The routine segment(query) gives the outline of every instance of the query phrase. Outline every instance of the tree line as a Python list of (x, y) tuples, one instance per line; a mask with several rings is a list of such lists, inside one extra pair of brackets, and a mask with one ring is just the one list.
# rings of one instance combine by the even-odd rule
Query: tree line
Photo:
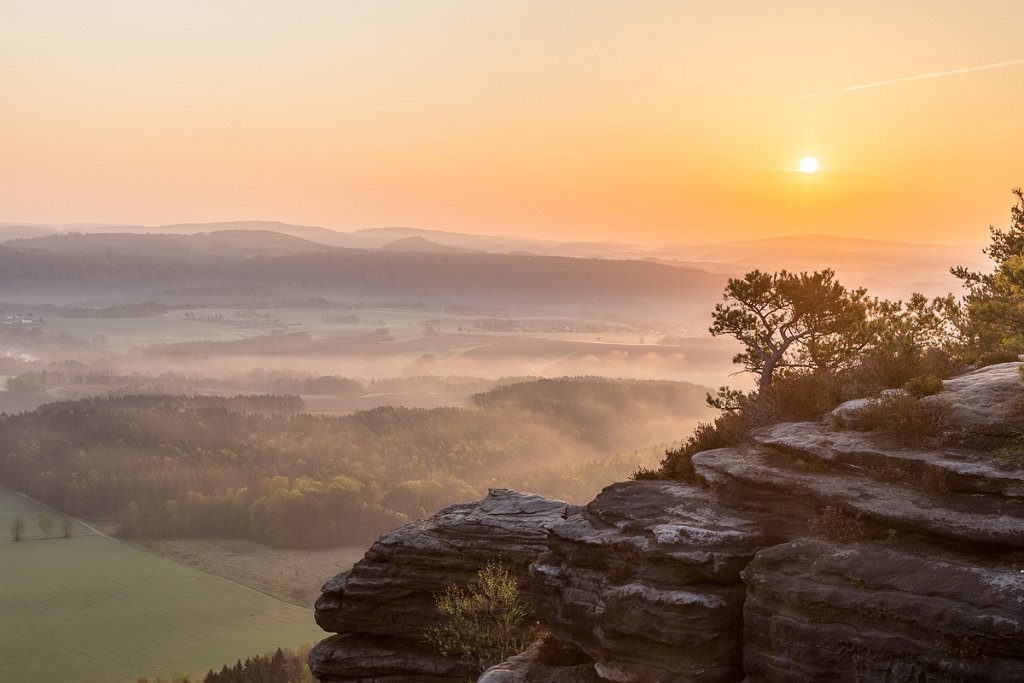
[[(685, 383), (571, 378), (506, 386), (498, 397), (479, 396), (473, 408), (414, 409), (387, 407), (340, 417), (316, 416), (300, 412), (302, 399), (292, 396), (197, 397), (158, 395), (94, 398), (48, 404), (30, 413), (0, 416), (0, 482), (76, 516), (116, 518), (123, 536), (238, 536), (279, 546), (308, 548), (365, 543), (409, 519), (422, 517), (446, 505), (479, 497), (488, 487), (521, 482), (528, 471), (541, 469), (547, 476), (533, 490), (579, 491), (584, 498), (631, 471), (637, 464), (616, 454), (644, 446), (651, 422), (663, 426), (666, 416), (701, 416), (704, 388)], [(603, 414), (577, 408), (605, 404)]]
[(307, 662), (308, 654), (308, 646), (297, 651), (278, 649), (274, 652), (248, 657), (243, 661), (238, 659), (233, 666), (224, 665), (217, 671), (212, 669), (200, 679), (183, 674), (175, 675), (169, 679), (140, 677), (136, 679), (136, 683), (315, 683)]
[[(37, 527), (44, 538), (48, 539), (52, 537), (54, 532), (54, 520), (53, 516), (49, 511), (43, 510), (37, 514)], [(12, 520), (10, 530), (10, 534), (13, 541), (20, 541), (26, 538), (27, 526), (24, 518), (20, 516), (15, 516)], [(60, 523), (61, 533), (64, 538), (71, 538), (74, 527), (74, 521), (69, 517), (65, 515), (61, 517)]]

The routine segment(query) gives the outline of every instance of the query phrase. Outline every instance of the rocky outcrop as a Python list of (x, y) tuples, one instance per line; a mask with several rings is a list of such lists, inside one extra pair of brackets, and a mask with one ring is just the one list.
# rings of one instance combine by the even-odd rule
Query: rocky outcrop
[(1010, 564), (891, 543), (831, 544), (816, 540), (803, 540), (764, 549), (742, 573), (748, 591), (744, 611), (744, 667), (751, 680), (775, 683), (809, 683), (813, 681), (891, 681), (895, 683), (925, 681), (1024, 681), (1024, 577)]
[(315, 620), (325, 630), (339, 635), (324, 640), (311, 651), (310, 660), (314, 674), (323, 681), (465, 681), (475, 673), (456, 659), (437, 655), (423, 642), (424, 630), (434, 624), (436, 612), (434, 597), (450, 583), (467, 583), (487, 560), (502, 559), (525, 586), (528, 567), (546, 547), (547, 531), (576, 509), (565, 503), (505, 489), (492, 489), (482, 501), (448, 507), (427, 520), (412, 522), (381, 537), (351, 570), (328, 581), (316, 603)]
[(970, 434), (1000, 437), (1019, 438), (1024, 434), (1024, 398), (1021, 394), (1021, 376), (1018, 371), (1022, 363), (1004, 363), (979, 369), (943, 382), (943, 392), (923, 399), (925, 404), (937, 405), (943, 409), (948, 426), (954, 430)]
[(742, 679), (742, 610), (744, 590), (739, 574), (763, 543), (762, 532), (747, 516), (719, 508), (711, 492), (682, 484), (650, 481), (617, 483), (604, 491), (580, 513), (552, 529), (547, 551), (531, 568), (536, 608), (542, 623), (559, 638), (579, 648), (594, 660), (597, 673), (609, 680), (666, 681), (722, 681)]
[[(321, 624), (350, 629), (313, 652), (320, 671), (349, 666), (353, 672), (369, 672), (368, 659), (414, 636), (412, 613), (425, 608), (435, 587), (458, 576), (468, 577), (480, 561), (517, 542), (518, 571), (532, 557), (528, 580), (539, 621), (552, 633), (546, 643), (485, 673), (483, 682), (558, 681), (563, 683), (675, 681), (734, 682), (882, 681), (896, 683), (1024, 680), (1024, 384), (1015, 363), (985, 368), (945, 383), (943, 392), (924, 401), (942, 410), (959, 437), (943, 447), (846, 429), (865, 404), (842, 406), (841, 419), (778, 425), (756, 432), (745, 445), (700, 453), (692, 459), (697, 482), (637, 481), (614, 484), (581, 510), (536, 501), (548, 516), (523, 543), (500, 522), (490, 522), (484, 503), (452, 508), (423, 525), (423, 535), (412, 524), (404, 541), (382, 539), (352, 573), (328, 583), (317, 612)], [(372, 680), (460, 680), (461, 671), (440, 670), (437, 660), (416, 659), (405, 649), (398, 658), (405, 674), (388, 674)], [(474, 563), (452, 559), (444, 528), (450, 523), (457, 539), (464, 527), (478, 530), (464, 547)], [(440, 581), (436, 566), (453, 568)], [(370, 680), (352, 675), (322, 680)]]
[[(926, 681), (1024, 681), (1024, 461), (961, 447), (902, 447), (880, 434), (840, 430), (827, 423), (782, 424), (760, 431), (745, 446), (704, 452), (693, 457), (693, 468), (705, 488), (635, 481), (610, 487), (582, 511), (551, 531), (550, 549), (532, 568), (539, 617), (555, 634), (589, 654), (601, 676), (613, 681)], [(979, 370), (932, 399), (951, 414), (971, 415), (972, 434), (1008, 436), (1024, 393), (1016, 363)], [(961, 404), (977, 400), (1005, 417), (995, 426)], [(679, 526), (686, 534), (664, 533)], [(617, 561), (630, 569), (615, 571)], [(967, 430), (966, 416), (957, 426)]]

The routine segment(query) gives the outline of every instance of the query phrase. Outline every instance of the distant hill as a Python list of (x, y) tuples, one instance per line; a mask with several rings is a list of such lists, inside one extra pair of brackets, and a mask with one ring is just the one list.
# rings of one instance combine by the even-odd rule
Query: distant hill
[(164, 254), (196, 254), (247, 257), (259, 255), (282, 255), (331, 251), (329, 246), (281, 233), (262, 230), (232, 229), (195, 234), (72, 233), (48, 235), (31, 239), (12, 240), (8, 242), (9, 246), (28, 249), (71, 252), (95, 252), (129, 254), (159, 253)]
[[(0, 245), (0, 300), (31, 302), (57, 298), (66, 301), (80, 301), (87, 298), (130, 297), (124, 301), (162, 301), (160, 292), (186, 289), (190, 291), (249, 288), (273, 292), (277, 297), (320, 296), (346, 301), (410, 301), (439, 304), (510, 305), (567, 305), (610, 307), (639, 314), (644, 303), (661, 302), (661, 309), (680, 313), (706, 309), (719, 295), (725, 279), (700, 270), (635, 261), (485, 254), (456, 254), (323, 248), (315, 253), (241, 255), (234, 253), (164, 249), (157, 245), (182, 244), (159, 236), (94, 236), (106, 248), (80, 251), (28, 248), (34, 241)], [(117, 248), (119, 238), (132, 247)], [(149, 243), (153, 248), (138, 250), (137, 245)], [(69, 244), (80, 238), (69, 236)]]
[(380, 251), (389, 251), (412, 252), (445, 254), (466, 253), (487, 253), (481, 250), (472, 249), (461, 247), (446, 245), (434, 242), (420, 236), (411, 236), (399, 239), (379, 247)]
[(359, 244), (381, 246), (387, 241), (413, 237), (421, 238), (437, 244), (488, 253), (526, 253), (550, 256), (567, 256), (571, 257), (632, 259), (646, 255), (650, 248), (641, 246), (616, 242), (564, 242), (512, 236), (470, 234), (428, 229), (404, 227), (388, 227), (357, 230), (350, 235)]
[[(720, 276), (737, 276), (756, 267), (765, 270), (814, 270), (831, 266), (846, 286), (866, 286), (873, 295), (895, 298), (905, 297), (916, 290), (932, 296), (951, 291), (960, 292), (960, 283), (949, 274), (949, 267), (962, 264), (975, 269), (989, 266), (980, 248), (944, 245), (927, 245), (821, 235), (779, 237), (712, 244), (685, 244), (646, 246), (617, 242), (565, 242), (521, 237), (472, 234), (411, 227), (385, 227), (342, 232), (319, 227), (270, 221), (236, 221), (215, 223), (186, 223), (152, 227), (134, 226), (79, 226), (80, 233), (137, 233), (142, 235), (253, 234), (276, 233), (279, 237), (253, 241), (242, 249), (242, 238), (220, 244), (212, 237), (199, 249), (195, 243), (183, 244), (167, 239), (162, 248), (187, 253), (206, 250), (212, 253), (262, 255), (281, 255), (321, 251), (330, 247), (430, 254), (481, 253), (631, 260), (642, 259), (708, 272)], [(67, 226), (0, 226), (0, 241), (24, 229), (23, 237), (38, 237), (38, 231), (66, 231)], [(34, 247), (55, 249), (67, 244), (78, 250), (92, 249), (81, 242), (39, 242)], [(120, 245), (105, 250), (134, 249)], [(287, 242), (284, 235), (300, 240)]]
[(0, 242), (3, 242), (15, 239), (29, 239), (48, 235), (53, 233), (52, 228), (30, 225), (8, 224), (0, 224)]
[(157, 226), (149, 230), (156, 232), (192, 234), (202, 232), (218, 232), (227, 230), (260, 231), (268, 231), (291, 236), (329, 246), (356, 248), (366, 248), (351, 238), (352, 233), (343, 232), (316, 226), (293, 224), (276, 221), (241, 221), (206, 223), (188, 223)]
[(850, 287), (865, 286), (872, 295), (904, 299), (911, 291), (920, 291), (930, 296), (961, 291), (960, 283), (948, 271), (954, 265), (964, 265), (974, 269), (986, 269), (989, 263), (980, 248), (945, 245), (916, 244), (826, 235), (780, 237), (705, 245), (667, 246), (652, 251), (660, 261), (735, 276), (756, 268), (769, 271), (784, 269), (799, 271), (832, 268), (842, 283)]

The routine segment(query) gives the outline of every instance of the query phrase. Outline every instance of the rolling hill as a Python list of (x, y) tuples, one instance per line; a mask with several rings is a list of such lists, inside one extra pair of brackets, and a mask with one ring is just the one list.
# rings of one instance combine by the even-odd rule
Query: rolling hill
[(959, 282), (949, 275), (951, 265), (985, 268), (987, 263), (979, 248), (949, 245), (914, 244), (823, 235), (790, 236), (707, 244), (678, 244), (647, 246), (615, 242), (565, 242), (521, 237), (472, 234), (410, 227), (369, 228), (348, 232), (270, 221), (236, 221), (216, 223), (188, 223), (159, 226), (81, 226), (78, 234), (67, 234), (58, 226), (32, 226), (0, 225), (0, 239), (9, 238), (5, 246), (52, 250), (121, 253), (145, 253), (241, 256), (278, 256), (328, 252), (338, 249), (450, 255), (483, 253), (525, 258), (538, 256), (595, 259), (642, 260), (714, 274), (720, 281), (756, 268), (764, 270), (816, 270), (831, 266), (846, 286), (866, 286), (873, 295), (902, 299), (915, 290), (932, 296), (959, 290)]
[(28, 239), (16, 239), (8, 241), (6, 245), (15, 248), (50, 251), (75, 252), (99, 252), (111, 254), (142, 254), (146, 253), (220, 255), (239, 257), (249, 257), (259, 255), (282, 255), (332, 251), (331, 247), (287, 234), (265, 230), (229, 229), (192, 234), (81, 233), (54, 234)]
[[(384, 300), (435, 303), (526, 305), (589, 305), (634, 308), (640, 303), (656, 301), (687, 309), (693, 301), (702, 309), (720, 293), (724, 278), (700, 270), (636, 261), (486, 254), (447, 254), (322, 248), (319, 252), (278, 255), (254, 255), (250, 240), (242, 249), (216, 251), (163, 249), (177, 238), (158, 235), (105, 235), (95, 236), (105, 247), (101, 250), (75, 251), (28, 248), (34, 241), (0, 244), (0, 300), (29, 302), (59, 299), (79, 301), (88, 297), (113, 297), (128, 301), (161, 301), (161, 293), (173, 289), (228, 288), (243, 292), (248, 287), (277, 297), (324, 296), (349, 301)], [(205, 240), (200, 234), (186, 239)]]

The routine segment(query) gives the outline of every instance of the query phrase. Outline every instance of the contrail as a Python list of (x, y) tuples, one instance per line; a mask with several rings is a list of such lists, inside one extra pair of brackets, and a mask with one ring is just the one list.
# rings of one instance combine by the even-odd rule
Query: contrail
[[(928, 73), (845, 87), (836, 89), (832, 92), (851, 92), (880, 87), (903, 82), (925, 80), (980, 71), (1024, 64), (1024, 59), (1015, 59), (983, 65)], [(819, 96), (819, 92), (798, 96), (794, 96), (787, 99), (802, 99)]]

